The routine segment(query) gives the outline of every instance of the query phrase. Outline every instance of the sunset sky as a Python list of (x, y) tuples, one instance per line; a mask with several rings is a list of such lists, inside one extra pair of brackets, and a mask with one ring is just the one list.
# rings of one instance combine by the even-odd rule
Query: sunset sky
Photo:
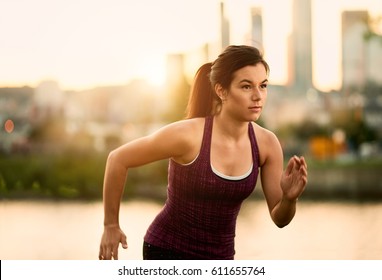
[[(41, 81), (47, 79), (57, 80), (64, 89), (81, 89), (101, 85), (126, 84), (131, 78), (142, 77), (158, 82), (163, 81), (165, 66), (165, 54), (190, 51), (207, 42), (217, 42), (220, 38), (219, 0), (141, 0), (137, 1), (123, 0), (0, 0), (0, 86), (35, 86)], [(231, 25), (231, 44), (247, 44), (250, 30), (250, 7), (257, 6), (263, 7), (264, 33), (264, 44), (265, 54), (271, 68), (271, 82), (285, 84), (287, 71), (286, 56), (286, 39), (291, 30), (291, 0), (226, 0), (227, 15)], [(345, 9), (358, 9), (369, 10), (372, 16), (382, 15), (382, 2), (378, 0), (312, 0), (313, 14), (314, 81), (319, 89), (327, 90), (340, 87), (340, 31), (341, 11)]]

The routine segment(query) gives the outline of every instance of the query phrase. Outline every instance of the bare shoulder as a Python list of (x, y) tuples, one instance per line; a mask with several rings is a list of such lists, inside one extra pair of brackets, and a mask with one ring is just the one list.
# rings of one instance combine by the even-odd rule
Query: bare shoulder
[(257, 140), (261, 142), (264, 141), (272, 143), (277, 142), (275, 143), (279, 143), (277, 136), (271, 131), (253, 122), (252, 123), (255, 133)]
[(281, 156), (282, 158), (282, 152), (281, 145), (276, 135), (271, 131), (253, 122), (252, 123), (255, 132), (257, 143), (259, 147), (260, 153), (259, 151), (260, 155), (261, 166), (266, 161), (275, 156)]
[(193, 118), (195, 119), (190, 119), (178, 121), (165, 126), (152, 136), (157, 139), (158, 135), (162, 142), (163, 141), (167, 143), (171, 148), (173, 153), (172, 156), (174, 160), (180, 163), (186, 163), (192, 161), (196, 157), (199, 152), (202, 140), (204, 128), (205, 120), (204, 118)]
[(193, 141), (203, 132), (204, 122), (204, 118), (197, 118), (193, 119), (190, 119), (174, 122), (163, 127), (153, 134), (152, 137), (160, 136), (161, 139), (168, 141), (174, 141), (180, 144), (193, 144)]
[(196, 157), (199, 151), (203, 132), (204, 119), (194, 119), (192, 120), (188, 120), (176, 122), (166, 125), (150, 135), (135, 139), (119, 147), (111, 152), (109, 157), (127, 167), (135, 167), (159, 160), (171, 158), (180, 163), (186, 163)]
[(192, 119), (181, 120), (167, 125), (166, 126), (162, 128), (166, 130), (169, 132), (175, 133), (181, 135), (183, 135), (189, 133), (193, 133), (198, 132), (202, 129), (203, 131), (204, 123), (204, 118), (194, 118)]

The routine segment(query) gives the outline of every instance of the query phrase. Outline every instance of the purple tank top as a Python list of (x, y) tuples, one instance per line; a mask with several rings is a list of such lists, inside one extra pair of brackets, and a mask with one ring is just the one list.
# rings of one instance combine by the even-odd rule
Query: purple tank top
[(170, 159), (169, 164), (167, 198), (165, 205), (148, 229), (144, 240), (152, 245), (189, 255), (201, 259), (233, 259), (235, 253), (234, 244), (236, 221), (242, 202), (251, 194), (255, 187), (259, 171), (259, 152), (252, 124), (248, 124), (248, 131), (252, 149), (253, 168), (251, 173), (245, 178), (238, 180), (228, 180), (217, 175), (212, 171), (210, 159), (210, 151), (213, 121), (213, 117), (206, 117), (203, 138), (200, 152), (197, 158), (189, 165), (181, 165)]

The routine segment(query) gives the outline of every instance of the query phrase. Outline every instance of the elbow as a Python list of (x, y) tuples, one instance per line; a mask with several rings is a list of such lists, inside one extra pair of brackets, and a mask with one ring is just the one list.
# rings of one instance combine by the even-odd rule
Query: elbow
[(281, 229), (282, 228), (286, 227), (289, 223), (290, 222), (282, 222), (284, 223), (280, 222), (275, 222), (277, 221), (274, 222), (277, 227)]
[(108, 154), (107, 161), (110, 162), (114, 160), (118, 157), (118, 153), (117, 150), (113, 150)]
[(118, 154), (116, 150), (111, 151), (108, 155), (107, 159), (107, 163), (108, 165), (112, 164), (116, 162), (118, 162)]
[(127, 169), (124, 165), (121, 157), (120, 154), (117, 149), (110, 152), (107, 158), (107, 166), (115, 168), (116, 167), (123, 167), (123, 169)]
[(281, 217), (277, 215), (274, 214), (276, 213), (272, 213), (273, 215), (271, 216), (274, 223), (278, 228), (282, 228), (286, 227), (290, 223), (293, 218), (293, 216), (283, 216)]

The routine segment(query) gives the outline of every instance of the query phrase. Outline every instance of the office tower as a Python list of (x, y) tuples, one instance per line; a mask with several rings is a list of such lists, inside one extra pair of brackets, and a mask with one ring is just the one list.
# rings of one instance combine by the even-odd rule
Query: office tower
[(367, 77), (368, 81), (372, 82), (378, 85), (382, 86), (382, 73), (381, 69), (382, 61), (382, 38), (380, 37), (375, 36), (368, 39), (367, 43), (368, 45), (367, 50), (367, 54), (368, 68)]
[(293, 88), (297, 94), (305, 94), (312, 86), (312, 21), (311, 0), (293, 0), (293, 27), (290, 44), (291, 50), (291, 76)]
[(344, 11), (342, 14), (342, 76), (342, 85), (345, 90), (352, 87), (359, 88), (363, 86), (367, 81), (367, 44), (364, 35), (367, 30), (368, 12), (366, 11)]
[(221, 46), (222, 50), (226, 48), (230, 43), (230, 38), (229, 31), (230, 33), (229, 26), (229, 22), (225, 15), (225, 11), (224, 2), (221, 2), (220, 5), (220, 10), (221, 28)]
[(261, 8), (256, 7), (251, 9), (251, 42), (252, 46), (257, 47), (261, 49), (263, 48), (263, 29), (262, 16), (262, 12)]

